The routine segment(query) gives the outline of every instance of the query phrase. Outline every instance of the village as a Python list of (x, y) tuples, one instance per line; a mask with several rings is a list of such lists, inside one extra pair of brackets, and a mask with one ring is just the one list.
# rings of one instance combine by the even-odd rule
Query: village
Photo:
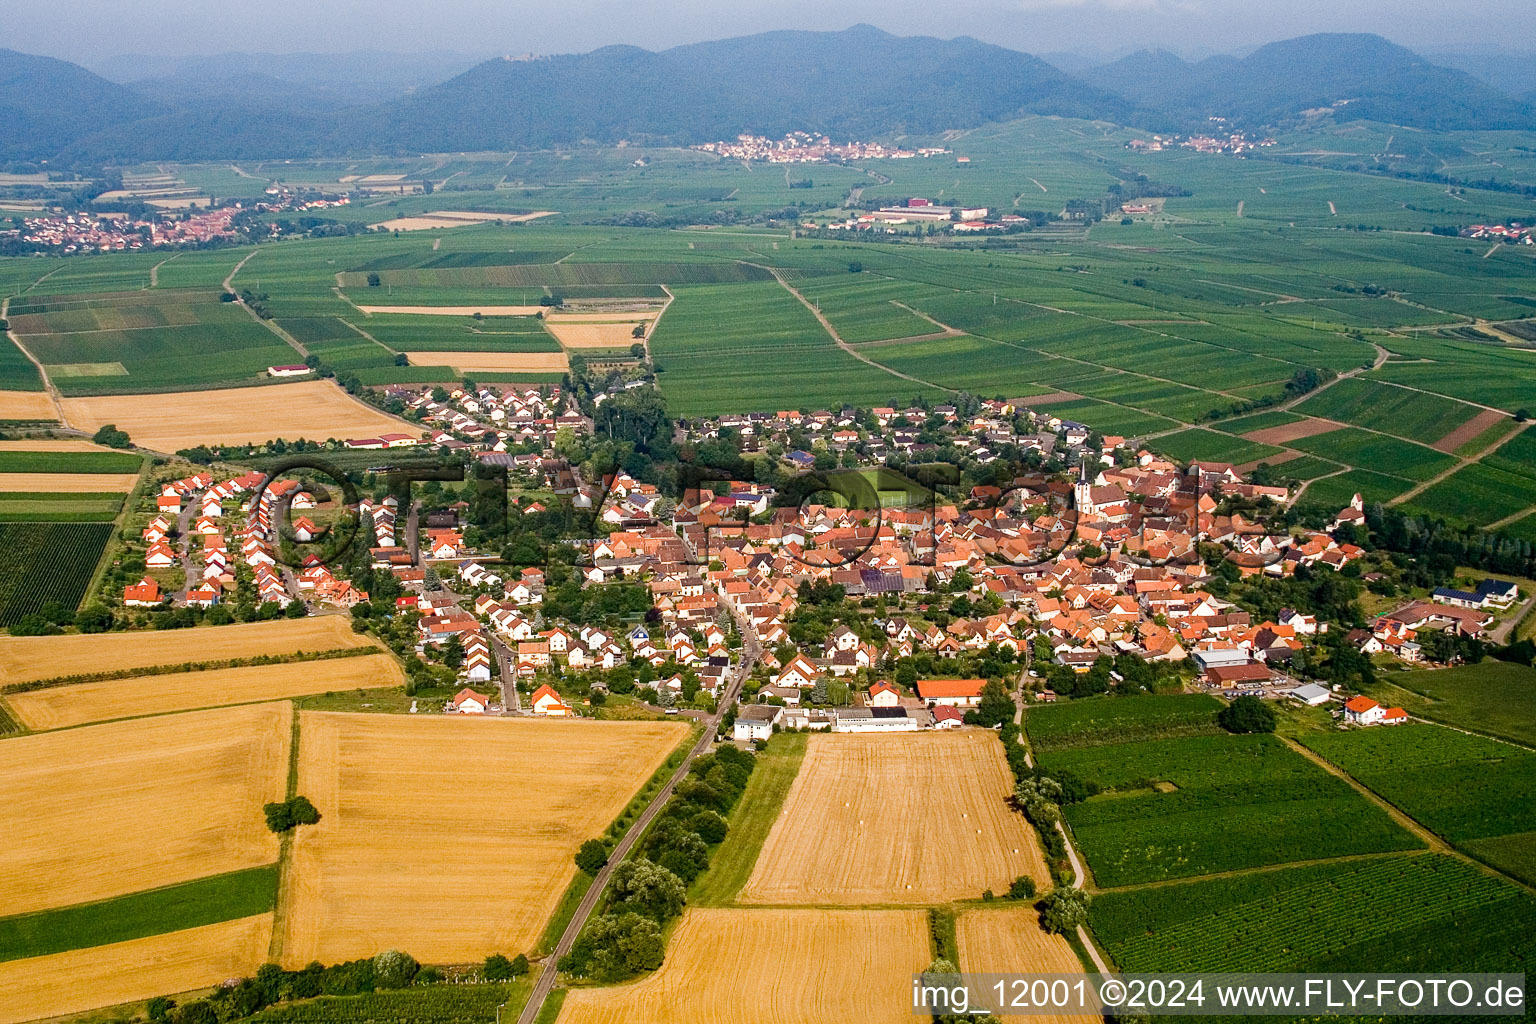
[(773, 163), (823, 163), (867, 159), (907, 159), (948, 154), (951, 150), (941, 147), (925, 147), (914, 150), (873, 142), (851, 141), (840, 145), (823, 135), (796, 130), (777, 140), (748, 133), (740, 134), (732, 141), (721, 141), (695, 145), (690, 148), (732, 159)]
[[(251, 601), (272, 615), (349, 614), (360, 623), (391, 622), (399, 653), (418, 662), (424, 711), (568, 717), (596, 714), (609, 700), (637, 702), (659, 714), (714, 714), (738, 681), (743, 703), (724, 715), (729, 736), (750, 743), (782, 730), (874, 732), (950, 729), (975, 720), (989, 690), (1042, 703), (1114, 689), (1189, 690), (1327, 705), (1347, 724), (1394, 724), (1406, 715), (1306, 671), (1321, 644), (1404, 665), (1433, 662), (1424, 636), (1485, 637), (1522, 597), (1515, 584), (1487, 579), (1466, 590), (1442, 586), (1341, 635), (1316, 614), (1287, 608), (1260, 620), (1230, 596), (1241, 582), (1359, 574), (1371, 561), (1353, 539), (1366, 516), (1359, 495), (1324, 530), (1264, 525), (1292, 496), (1285, 486), (1253, 483), (1229, 463), (1179, 464), (1021, 401), (724, 416), (687, 423), (690, 444), (728, 443), (775, 470), (754, 480), (723, 479), (671, 496), (619, 469), (591, 479), (561, 451), (593, 429), (558, 388), (391, 389), (427, 430), (343, 441), (344, 450), (426, 452), (507, 476), (512, 532), (553, 519), (561, 506), (588, 514), (572, 560), (513, 566), (460, 491), (445, 488), (416, 499), (377, 490), (347, 504), (338, 493), (288, 476), (192, 474), (160, 485), (155, 515), (142, 531), (144, 576), (122, 587), (121, 606), (150, 616), (181, 607), (230, 622), (224, 602)], [(925, 490), (908, 480), (934, 459), (1014, 472), (1011, 478)], [(807, 495), (798, 506), (779, 503), (798, 473), (872, 484)], [(351, 532), (368, 553), (356, 566), (300, 550)], [(622, 593), (616, 614), (573, 614), (570, 594)]]

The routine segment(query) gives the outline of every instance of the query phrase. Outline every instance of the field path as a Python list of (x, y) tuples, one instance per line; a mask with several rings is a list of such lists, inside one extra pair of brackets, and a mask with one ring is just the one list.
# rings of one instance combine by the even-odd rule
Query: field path
[(1243, 210), (1244, 212), (1245, 200), (1240, 200), (1237, 206), (1236, 216), (1240, 218), (1244, 215)]
[(1030, 180), (1040, 189), (1042, 193), (1047, 193), (1048, 191), (1047, 187), (1045, 186), (1035, 178), (1031, 177)]
[(260, 247), (253, 247), (252, 251), (238, 262), (222, 282), (222, 288), (226, 291), (233, 291), (233, 281), (235, 277), (248, 261), (254, 257), (260, 251)]
[(704, 720), (704, 728), (698, 740), (682, 760), (672, 775), (621, 839), (581, 900), (554, 948), (546, 958), (527, 1001), (517, 1019), (517, 1024), (534, 1024), (539, 1018), (545, 1002), (558, 979), (559, 972), (555, 966), (571, 949), (597, 904), (613, 872), (627, 857), (653, 821), (659, 816), (679, 782), (686, 777), (694, 758), (711, 749), (725, 710), (733, 705), (743, 681), (750, 673), (761, 653), (754, 630), (749, 623), (740, 623), (744, 643), (742, 661), (718, 703), (716, 712)]
[(1328, 201), (1327, 206), (1328, 204), (1329, 210), (1331, 215), (1337, 216), (1337, 211), (1335, 205), (1333, 201)]
[(150, 270), (150, 289), (158, 288), (158, 274), (160, 267), (170, 262), (179, 256), (182, 252), (178, 252), (152, 266)]
[(940, 336), (957, 336), (965, 333), (949, 325), (942, 323), (931, 316), (900, 301), (892, 300), (892, 304), (932, 324), (942, 332)]
[[(57, 415), (59, 422), (66, 426), (71, 426), (64, 415), (58, 390), (51, 380), (43, 364), (22, 342), (14, 331), (7, 330), (6, 335), (17, 348), (36, 366), (43, 384)], [(11, 297), (6, 297), (0, 304), (0, 321), (8, 322), (7, 315)]]
[(788, 282), (779, 269), (768, 267), (762, 267), (773, 275), (776, 281), (812, 313), (835, 343), (839, 349), (859, 361), (895, 377), (953, 394), (958, 394), (956, 390), (900, 372), (881, 364), (861, 353), (845, 341), (819, 309)]

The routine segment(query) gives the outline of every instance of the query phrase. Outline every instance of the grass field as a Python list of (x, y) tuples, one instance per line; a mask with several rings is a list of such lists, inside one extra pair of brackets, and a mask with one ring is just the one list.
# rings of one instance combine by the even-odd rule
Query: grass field
[(1502, 742), (1471, 736), (1437, 725), (1410, 723), (1396, 728), (1302, 733), (1300, 741), (1438, 834), (1475, 854), (1486, 848), (1492, 855), (1485, 858), (1529, 884), (1536, 884), (1536, 754)]
[[(0, 627), (11, 627), (27, 615), (40, 611), (51, 600), (74, 609), (83, 598), (113, 528), (108, 522), (14, 522), (0, 524)], [(0, 638), (0, 652), (4, 651), (7, 641)], [(0, 653), (0, 664), (4, 663), (5, 653)]]
[(152, 401), (142, 397), (118, 396), (63, 399), (64, 414), (72, 426), (93, 433), (104, 424), (113, 424), (128, 433), (136, 445), (157, 451), (172, 452), (199, 445), (259, 443), (279, 438), (320, 440), (372, 436), (382, 432), (421, 433), (415, 426), (389, 416), (351, 397), (328, 381), (301, 381), (261, 387), (159, 394)]
[(600, 835), (687, 732), (672, 723), (599, 723), (304, 713), (301, 722), (298, 787), (323, 814), (321, 822), (296, 836), (286, 884), (282, 960), (292, 966), (370, 955), (385, 947), (406, 949), (425, 962), (455, 962), (531, 950), (576, 869), (572, 857), (583, 841)]
[(0, 914), (7, 916), (99, 900), (274, 862), (278, 853), (278, 838), (264, 827), (261, 805), (282, 797), (286, 789), (291, 712), (289, 703), (274, 703), (18, 737), (0, 744), (0, 775), (7, 779), (12, 822), (0, 854)]
[(243, 658), (266, 654), (287, 654), (372, 646), (378, 644), (372, 637), (352, 632), (348, 619), (338, 616), (318, 616), (299, 619), (198, 628), (190, 630), (0, 638), (0, 687), (70, 675)]
[(333, 691), (403, 685), (404, 675), (392, 655), (382, 653), (316, 662), (298, 661), (278, 664), (126, 678), (61, 686), (10, 695), (7, 700), (18, 717), (32, 730), (49, 730), (107, 720), (256, 702)]
[(1032, 747), (1041, 754), (1053, 750), (1193, 735), (1216, 734), (1222, 732), (1215, 719), (1223, 704), (1210, 695), (1148, 695), (1131, 698), (1116, 697), (1076, 700), (1064, 704), (1030, 707), (1025, 714), (1024, 724)]
[(1536, 939), (1528, 925), (1536, 914), (1536, 897), (1451, 857), (1427, 855), (1378, 858), (1351, 864), (1325, 864), (1099, 895), (1090, 908), (1090, 923), (1096, 937), (1121, 970), (1134, 972), (1165, 971), (1518, 971), (1536, 952)]
[(217, 985), (233, 977), (250, 976), (266, 959), (273, 923), (272, 914), (260, 915), (102, 946), (0, 964), (0, 988), (7, 996), (0, 1004), (0, 1024), (14, 1024)]
[[(629, 986), (572, 990), (566, 997), (558, 1024), (624, 1024), (641, 1020), (653, 1024), (687, 1024), (704, 1020), (726, 1024), (770, 1020), (778, 1024), (822, 1024), (829, 1021), (858, 1021), (870, 1024), (896, 1024), (913, 1019), (910, 993), (911, 977), (930, 963), (927, 914), (912, 910), (694, 909), (687, 910), (670, 942), (665, 963), (658, 971)], [(836, 971), (836, 983), (829, 983), (828, 970)]]
[(1319, 858), (1415, 848), (1418, 842), (1347, 785), (1270, 736), (1209, 735), (1116, 744), (1055, 751), (1040, 758), (1045, 770), (1065, 769), (1110, 791), (1065, 808), (1065, 817), (1099, 885), (1106, 888)]
[(141, 456), (131, 453), (100, 451), (63, 451), (6, 449), (0, 452), (0, 474), (47, 474), (51, 475), (82, 474), (137, 475), (142, 463)]
[[(987, 888), (1002, 892), (1015, 877), (1029, 873), (1044, 887), (1050, 878), (1036, 839), (1026, 821), (1006, 803), (1012, 785), (1001, 749), (990, 732), (969, 732), (911, 736), (812, 736), (802, 765), (740, 897), (741, 902), (850, 905), (887, 903), (922, 904), (977, 897)], [(876, 857), (849, 856), (849, 850), (879, 851)]]
[(696, 882), (690, 895), (690, 904), (697, 906), (723, 905), (732, 902), (750, 876), (765, 842), (777, 819), (804, 759), (808, 737), (803, 734), (782, 734), (773, 738), (767, 749), (759, 754), (746, 788), (730, 814), (728, 834), (711, 859), (709, 869)]
[(77, 905), (0, 919), (0, 962), (43, 956), (161, 934), (271, 912), (275, 901), (278, 872), (275, 864), (210, 877), (120, 897), (103, 902)]

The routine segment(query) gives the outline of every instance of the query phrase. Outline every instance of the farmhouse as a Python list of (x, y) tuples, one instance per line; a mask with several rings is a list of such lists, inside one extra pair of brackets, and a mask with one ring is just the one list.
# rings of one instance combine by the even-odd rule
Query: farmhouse
[(1365, 696), (1356, 696), (1344, 704), (1344, 717), (1347, 722), (1362, 726), (1381, 724), (1394, 725), (1408, 721), (1407, 713), (1400, 707), (1385, 708), (1375, 701)]
[(938, 679), (920, 680), (915, 685), (918, 696), (930, 706), (973, 707), (980, 703), (981, 693), (986, 681), (980, 678), (970, 679)]

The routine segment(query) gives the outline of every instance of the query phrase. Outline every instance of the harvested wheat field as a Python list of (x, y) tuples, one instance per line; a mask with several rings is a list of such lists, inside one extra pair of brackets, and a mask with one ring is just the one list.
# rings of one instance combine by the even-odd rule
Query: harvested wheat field
[(59, 412), (49, 394), (45, 392), (0, 391), (0, 420), (25, 420), (58, 421)]
[(1283, 445), (1292, 441), (1339, 429), (1343, 424), (1319, 418), (1307, 418), (1295, 422), (1248, 432), (1239, 436), (1246, 440), (1273, 445)]
[(316, 440), (366, 437), (385, 432), (400, 432), (419, 437), (420, 427), (389, 416), (353, 398), (332, 382), (316, 380), (243, 388), (158, 394), (149, 399), (139, 394), (62, 399), (61, 405), (71, 426), (91, 433), (109, 422), (128, 433), (136, 445), (169, 453), (202, 444), (239, 444), (301, 437)]
[(413, 216), (398, 218), (372, 225), (377, 228), (402, 231), (450, 228), (488, 222), (522, 223), (550, 216), (557, 215), (557, 211), (537, 211), (526, 213), (463, 212), (459, 211), (434, 211)]
[(545, 318), (546, 324), (591, 324), (648, 322), (657, 319), (664, 310), (658, 309), (643, 310), (575, 313), (547, 313)]
[(599, 836), (687, 733), (678, 724), (421, 717), (304, 712), (301, 717), (299, 788), (324, 815), (319, 824), (298, 833), (285, 883), (282, 960), (289, 965), (339, 961), (391, 948), (406, 949), (425, 962), (456, 962), (531, 949), (576, 871), (572, 856), (584, 840)]
[(630, 321), (626, 322), (590, 323), (548, 322), (546, 327), (562, 345), (568, 348), (626, 349), (642, 339), (634, 337), (633, 332), (635, 325), (644, 321)]
[(53, 687), (7, 696), (6, 701), (28, 728), (41, 731), (115, 719), (274, 700), (336, 690), (351, 690), (402, 685), (405, 679), (397, 662), (388, 653), (318, 661), (136, 677)]
[[(1020, 974), (1082, 974), (1083, 966), (1064, 937), (1046, 933), (1039, 926), (1038, 913), (1032, 906), (1025, 905), (998, 909), (967, 909), (956, 918), (956, 930), (961, 972), (969, 973)], [(1074, 1014), (1022, 1014), (1019, 1019), (1045, 1024), (1082, 1024), (1097, 1019)]]
[(83, 903), (275, 862), (279, 838), (266, 829), (261, 805), (282, 798), (286, 790), (292, 707), (281, 702), (114, 723), (55, 733), (17, 737), (0, 744), (0, 777), (6, 781), (6, 840), (0, 844), (0, 916)]
[(335, 614), (298, 619), (161, 631), (0, 638), (0, 686), (77, 674), (243, 658), (266, 654), (290, 654), (379, 645), (372, 637), (352, 632), (349, 619)]
[(104, 474), (0, 473), (0, 493), (87, 493), (106, 492), (125, 493), (132, 490), (138, 479), (137, 474)]
[(472, 316), (476, 313), (486, 316), (532, 316), (541, 314), (547, 311), (546, 307), (531, 305), (440, 306), (392, 306), (358, 305), (360, 311), (370, 314), (408, 314), (417, 315)]
[(656, 973), (628, 986), (572, 989), (565, 1000), (558, 1024), (689, 1024), (698, 1020), (733, 1024), (822, 1024), (845, 1021), (867, 1024), (912, 1022), (911, 978), (931, 961), (926, 913), (916, 910), (688, 909), (669, 944), (665, 963)]
[(1005, 890), (1014, 878), (1028, 873), (1045, 887), (1050, 878), (1036, 839), (1024, 818), (1006, 804), (1012, 789), (1001, 745), (992, 731), (965, 731), (947, 734), (861, 735), (817, 735), (810, 738), (805, 759), (740, 897), (740, 903), (853, 905), (887, 903), (931, 904), (979, 896), (984, 889)]
[(406, 351), (406, 355), (414, 366), (451, 366), (458, 372), (522, 372), (557, 373), (566, 371), (568, 367), (566, 355), (562, 352), (519, 353), (512, 352), (456, 351)]
[(0, 963), (0, 989), (6, 996), (0, 1003), (0, 1024), (13, 1024), (219, 985), (227, 979), (252, 975), (266, 960), (272, 926), (271, 913), (169, 933), (52, 955)]

